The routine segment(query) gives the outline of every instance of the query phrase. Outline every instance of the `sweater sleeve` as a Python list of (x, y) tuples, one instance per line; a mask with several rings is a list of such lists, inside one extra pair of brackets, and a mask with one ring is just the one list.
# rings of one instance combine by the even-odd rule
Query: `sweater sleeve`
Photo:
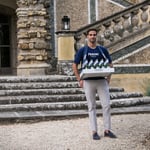
[(74, 57), (74, 63), (76, 64), (80, 64), (83, 60), (83, 55), (84, 47), (83, 47), (79, 49), (76, 53)]

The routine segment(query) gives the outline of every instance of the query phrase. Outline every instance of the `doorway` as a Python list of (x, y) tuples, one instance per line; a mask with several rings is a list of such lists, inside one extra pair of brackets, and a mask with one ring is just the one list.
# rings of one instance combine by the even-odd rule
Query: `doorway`
[(10, 42), (11, 44), (10, 39), (10, 23), (9, 23), (10, 21), (9, 16), (7, 16), (0, 14), (0, 75), (7, 74), (11, 74), (11, 63), (9, 62), (11, 62), (10, 58), (11, 60), (10, 53)]

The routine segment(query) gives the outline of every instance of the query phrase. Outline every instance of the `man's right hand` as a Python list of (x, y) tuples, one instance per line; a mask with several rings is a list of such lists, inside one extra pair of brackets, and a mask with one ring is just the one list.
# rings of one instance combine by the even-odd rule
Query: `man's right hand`
[(81, 80), (79, 81), (79, 85), (82, 89), (83, 87), (83, 82), (85, 81)]

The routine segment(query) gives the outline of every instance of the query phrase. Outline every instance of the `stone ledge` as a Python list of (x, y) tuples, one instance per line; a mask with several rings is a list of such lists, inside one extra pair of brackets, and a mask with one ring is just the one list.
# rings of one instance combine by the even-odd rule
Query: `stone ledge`
[(24, 76), (39, 75), (46, 75), (46, 69), (50, 66), (46, 63), (41, 63), (39, 64), (20, 64), (17, 68), (17, 75), (20, 76)]
[(115, 71), (114, 75), (115, 74), (122, 74), (129, 73), (133, 74), (142, 73), (150, 73), (150, 64), (137, 64), (131, 65), (133, 64), (129, 64), (125, 65), (114, 65)]

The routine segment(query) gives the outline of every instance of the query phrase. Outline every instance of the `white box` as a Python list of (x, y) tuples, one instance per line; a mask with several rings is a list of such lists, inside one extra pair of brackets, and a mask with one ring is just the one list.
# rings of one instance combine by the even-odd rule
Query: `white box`
[(114, 71), (114, 68), (101, 68), (97, 69), (91, 68), (93, 69), (83, 69), (80, 74), (80, 78), (83, 79), (90, 77), (106, 77), (113, 73), (114, 73), (115, 69)]

